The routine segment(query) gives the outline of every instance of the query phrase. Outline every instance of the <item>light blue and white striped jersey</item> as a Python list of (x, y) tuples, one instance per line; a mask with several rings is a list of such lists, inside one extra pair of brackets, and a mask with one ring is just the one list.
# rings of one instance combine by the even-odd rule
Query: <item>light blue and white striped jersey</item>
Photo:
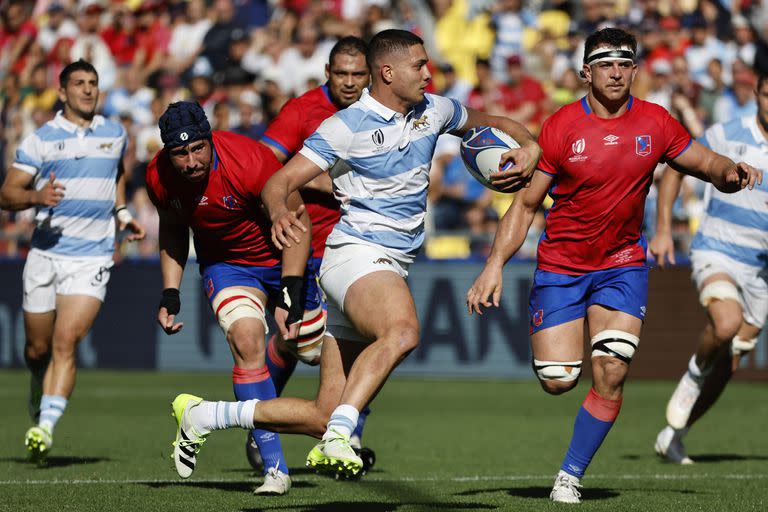
[(341, 219), (327, 239), (328, 247), (348, 243), (364, 243), (381, 247), (396, 258), (408, 262), (412, 261), (424, 241), (424, 220), (431, 163), (438, 135), (463, 127), (467, 118), (467, 110), (456, 100), (429, 94), (406, 115), (395, 112), (374, 99), (366, 89), (358, 102), (326, 119), (306, 141), (300, 153), (331, 174), (335, 195), (341, 206)]
[(758, 272), (762, 269), (768, 268), (768, 178), (768, 143), (758, 127), (756, 117), (750, 116), (736, 119), (727, 123), (712, 125), (698, 141), (716, 152), (729, 157), (735, 162), (744, 161), (762, 170), (766, 176), (762, 184), (751, 190), (746, 189), (732, 194), (722, 193), (710, 184), (705, 191), (706, 210), (698, 232), (691, 245), (691, 250), (715, 251), (724, 255), (739, 264), (751, 267)]
[(126, 133), (122, 125), (96, 115), (87, 129), (68, 121), (60, 110), (55, 118), (25, 138), (18, 147), (14, 167), (35, 176), (35, 186), (38, 190), (44, 187), (52, 171), (65, 188), (63, 200), (56, 207), (37, 207), (36, 225), (31, 247), (57, 256), (78, 257), (102, 257), (112, 255), (114, 247), (115, 225), (113, 210), (115, 206), (116, 182), (119, 163), (123, 155), (126, 142)]

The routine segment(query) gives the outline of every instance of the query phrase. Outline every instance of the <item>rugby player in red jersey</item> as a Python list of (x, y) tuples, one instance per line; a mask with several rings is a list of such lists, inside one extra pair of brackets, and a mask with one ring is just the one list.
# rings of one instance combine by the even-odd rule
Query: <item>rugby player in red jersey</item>
[[(306, 265), (309, 248), (307, 241), (280, 252), (270, 240), (270, 222), (263, 210), (259, 194), (266, 180), (281, 166), (270, 150), (247, 137), (225, 132), (212, 132), (203, 110), (197, 103), (179, 102), (170, 105), (159, 121), (164, 147), (148, 166), (146, 178), (148, 192), (160, 215), (160, 258), (164, 291), (157, 320), (168, 334), (177, 334), (183, 325), (174, 321), (180, 309), (179, 289), (189, 250), (189, 231), (191, 227), (204, 290), (230, 347), (234, 359), (233, 378), (234, 393), (239, 401), (272, 399), (276, 393), (265, 359), (266, 313), (272, 298), (278, 302), (274, 314), (284, 338), (292, 339), (296, 351), (320, 342), (326, 326), (313, 267)], [(258, 494), (285, 494), (291, 485), (278, 434), (255, 428), (251, 434), (258, 445), (264, 461), (264, 483), (254, 491)], [(182, 477), (189, 476), (194, 468), (194, 447), (182, 445), (175, 448), (176, 467)], [(296, 193), (291, 200), (302, 210), (300, 197)]]
[(538, 260), (529, 305), (533, 366), (545, 392), (560, 395), (576, 386), (582, 363), (585, 320), (591, 337), (593, 384), (577, 415), (570, 445), (549, 498), (556, 502), (579, 503), (580, 479), (619, 414), (628, 368), (638, 344), (647, 301), (646, 242), (641, 232), (644, 204), (656, 165), (665, 161), (680, 171), (710, 182), (723, 192), (735, 192), (762, 180), (762, 174), (746, 163), (736, 163), (693, 141), (684, 128), (661, 107), (630, 96), (630, 87), (637, 71), (635, 38), (621, 29), (609, 28), (595, 32), (586, 39), (583, 75), (589, 86), (587, 96), (562, 108), (544, 123), (539, 141), (544, 153), (529, 187), (519, 193), (498, 227), (491, 254), (482, 272), (467, 293), (468, 311), (482, 314), (482, 307), (498, 306), (502, 288), (502, 266), (520, 248), (536, 212), (548, 192), (554, 199), (538, 249)]
[[(261, 141), (269, 147), (280, 161), (284, 163), (300, 150), (308, 137), (313, 134), (324, 120), (357, 101), (369, 83), (369, 73), (365, 58), (367, 45), (361, 38), (348, 36), (339, 40), (331, 50), (326, 70), (327, 83), (287, 102), (267, 129)], [(338, 201), (334, 198), (329, 174), (324, 173), (299, 190), (312, 224), (312, 264), (316, 270), (320, 268), (327, 238), (340, 217)], [(296, 365), (297, 359), (273, 335), (268, 342), (267, 363), (279, 396)], [(360, 414), (357, 426), (349, 442), (364, 461), (363, 474), (375, 463), (375, 454), (371, 449), (362, 447), (361, 440), (365, 421), (370, 411), (367, 406)], [(246, 452), (251, 465), (257, 468), (261, 466), (256, 445), (248, 438), (246, 444)]]

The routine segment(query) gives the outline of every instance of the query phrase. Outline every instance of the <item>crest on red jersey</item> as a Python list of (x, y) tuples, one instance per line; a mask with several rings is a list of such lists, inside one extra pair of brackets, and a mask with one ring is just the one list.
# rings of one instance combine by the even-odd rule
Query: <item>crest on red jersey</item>
[(636, 137), (636, 154), (640, 156), (649, 156), (652, 152), (652, 140), (650, 135), (640, 135)]

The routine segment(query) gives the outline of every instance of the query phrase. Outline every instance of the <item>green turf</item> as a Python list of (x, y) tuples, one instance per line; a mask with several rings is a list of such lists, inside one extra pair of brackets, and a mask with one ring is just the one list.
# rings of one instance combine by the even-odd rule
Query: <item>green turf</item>
[[(7, 371), (0, 374), (0, 394), (3, 406), (0, 422), (0, 510), (113, 511), (200, 511), (211, 510), (349, 512), (502, 510), (529, 511), (563, 510), (570, 507), (549, 503), (547, 497), (570, 436), (573, 417), (588, 388), (583, 382), (576, 391), (561, 397), (546, 396), (534, 382), (415, 380), (396, 379), (389, 383), (374, 405), (364, 443), (377, 451), (377, 467), (360, 482), (337, 482), (308, 473), (302, 465), (313, 440), (297, 436), (283, 436), (283, 443), (295, 484), (290, 494), (283, 497), (256, 497), (250, 493), (255, 480), (244, 458), (243, 431), (214, 433), (199, 456), (197, 471), (188, 482), (177, 479), (168, 459), (174, 428), (168, 403), (177, 392), (188, 391), (212, 398), (230, 399), (231, 388), (228, 375), (81, 372), (72, 402), (57, 429), (49, 468), (38, 468), (24, 461), (23, 434), (29, 425), (26, 410), (27, 374)], [(621, 417), (595, 459), (584, 482), (582, 511), (768, 511), (768, 442), (765, 435), (768, 413), (765, 384), (734, 383), (710, 414), (689, 434), (688, 447), (696, 465), (683, 467), (661, 463), (652, 452), (652, 443), (663, 421), (663, 410), (673, 383), (635, 381), (628, 385)], [(297, 396), (311, 396), (316, 382), (306, 378), (293, 380), (285, 393)]]

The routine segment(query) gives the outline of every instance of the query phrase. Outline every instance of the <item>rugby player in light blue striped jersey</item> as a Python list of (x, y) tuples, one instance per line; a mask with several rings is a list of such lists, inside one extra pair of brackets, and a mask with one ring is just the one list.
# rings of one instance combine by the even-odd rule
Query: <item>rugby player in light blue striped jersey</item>
[[(768, 315), (768, 180), (756, 183), (754, 189), (726, 194), (707, 184), (705, 196), (706, 210), (691, 246), (692, 277), (698, 287), (700, 303), (707, 309), (707, 320), (697, 348), (667, 405), (666, 416), (668, 425), (657, 435), (655, 451), (669, 461), (680, 464), (693, 464), (683, 444), (683, 439), (689, 429), (717, 400), (741, 360), (752, 351)], [(758, 115), (739, 118), (711, 126), (699, 140), (701, 144), (732, 159), (742, 159), (765, 171), (768, 167), (768, 75), (759, 76), (756, 87)], [(669, 261), (675, 263), (671, 230), (672, 208), (680, 188), (682, 175), (670, 168), (666, 168), (661, 182), (658, 199), (657, 234), (648, 246), (661, 268)]]
[(366, 58), (371, 75), (372, 89), (364, 92), (360, 100), (324, 121), (296, 156), (268, 181), (261, 195), (273, 221), (273, 241), (282, 248), (307, 235), (286, 202), (287, 195), (325, 171), (331, 175), (335, 195), (341, 205), (341, 218), (328, 239), (319, 281), (328, 298), (328, 333), (333, 346), (324, 345), (320, 391), (319, 402), (334, 404), (324, 436), (308, 455), (307, 465), (333, 473), (356, 473), (363, 464), (349, 445), (349, 437), (356, 424), (359, 412), (372, 400), (396, 366), (419, 344), (419, 327), (414, 303), (405, 280), (409, 267), (424, 241), (424, 219), (430, 166), (438, 136), (444, 132), (460, 136), (476, 126), (494, 126), (512, 135), (523, 147), (503, 154), (500, 167), (512, 160), (516, 166), (494, 176), (507, 190), (519, 189), (529, 181), (542, 150), (523, 126), (509, 119), (467, 109), (457, 101), (425, 92), (431, 76), (427, 66), (428, 58), (420, 38), (404, 30), (385, 30), (372, 38)]
[(59, 97), (65, 107), (53, 119), (25, 138), (18, 147), (15, 160), (0, 190), (0, 208), (16, 211), (36, 208), (36, 225), (23, 275), (23, 304), (26, 338), (25, 359), (31, 374), (29, 411), (35, 425), (26, 432), (25, 445), (32, 460), (42, 463), (52, 447), (54, 428), (64, 411), (75, 384), (77, 344), (89, 331), (104, 300), (113, 260), (116, 220), (120, 230), (129, 229), (128, 241), (144, 238), (144, 229), (135, 221), (125, 205), (125, 181), (122, 164), (127, 135), (122, 125), (95, 114), (99, 96), (98, 75), (91, 63), (80, 60), (65, 67), (60, 74)]

